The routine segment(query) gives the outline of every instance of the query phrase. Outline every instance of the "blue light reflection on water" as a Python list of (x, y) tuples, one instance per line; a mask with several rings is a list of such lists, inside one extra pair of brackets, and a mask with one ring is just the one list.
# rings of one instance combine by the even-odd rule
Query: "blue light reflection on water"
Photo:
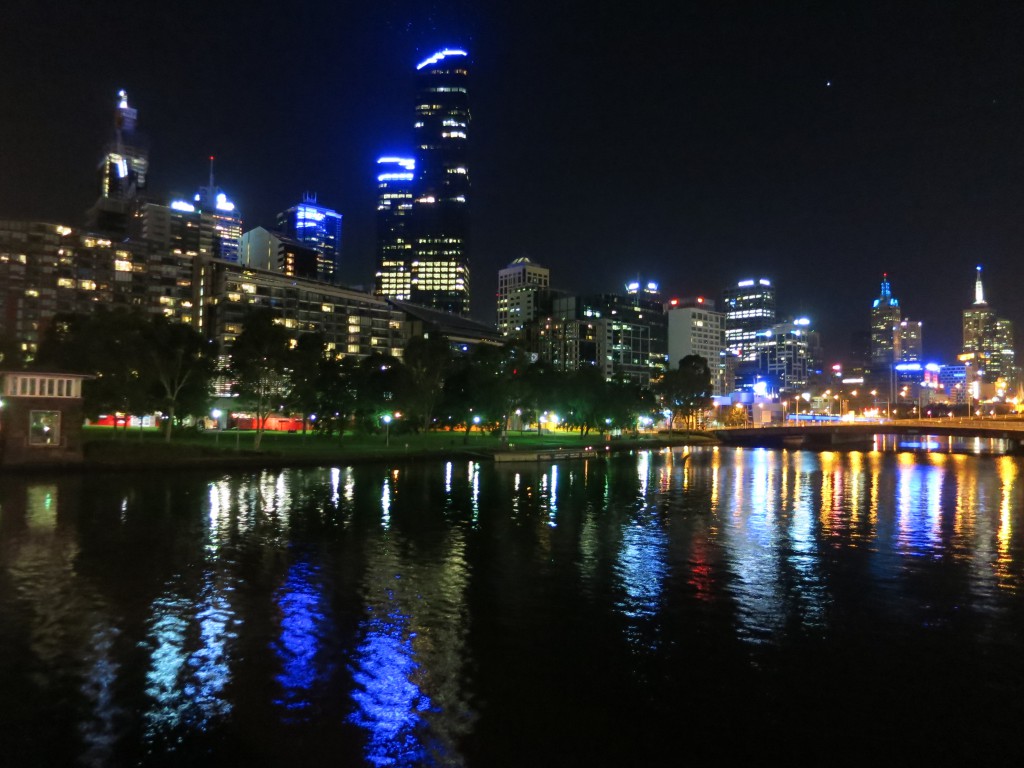
[(325, 614), (323, 587), (318, 578), (318, 569), (307, 562), (299, 561), (290, 566), (286, 581), (279, 591), (278, 604), (281, 614), (279, 639), (275, 644), (275, 651), (282, 667), (276, 678), (282, 693), (274, 703), (284, 708), (286, 721), (293, 722), (308, 720), (314, 707), (313, 696), (317, 683), (330, 678), (331, 665), (320, 664), (318, 658), (322, 637), (331, 631)]
[(357, 707), (349, 720), (368, 731), (365, 757), (374, 766), (422, 766), (430, 753), (421, 738), (426, 724), (422, 714), (432, 708), (430, 698), (421, 691), (415, 680), (419, 667), (413, 647), (414, 634), (409, 629), (409, 618), (391, 606), (382, 606), (383, 610), (376, 607), (370, 609), (371, 615), (361, 626), (362, 641), (356, 650), (356, 662), (353, 676), (356, 688), (351, 695)]

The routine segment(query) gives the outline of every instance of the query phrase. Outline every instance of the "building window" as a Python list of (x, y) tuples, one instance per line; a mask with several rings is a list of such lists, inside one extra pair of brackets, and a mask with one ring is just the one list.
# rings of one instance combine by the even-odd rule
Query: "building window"
[(30, 412), (29, 435), (29, 445), (54, 446), (59, 445), (60, 439), (60, 411), (50, 411), (34, 410)]

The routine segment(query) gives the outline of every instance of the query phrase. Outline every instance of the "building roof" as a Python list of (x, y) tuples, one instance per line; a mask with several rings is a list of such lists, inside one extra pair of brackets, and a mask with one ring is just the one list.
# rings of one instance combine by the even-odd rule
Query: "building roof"
[(411, 318), (429, 325), (439, 333), (449, 336), (455, 336), (463, 338), (473, 337), (483, 341), (491, 342), (505, 340), (494, 326), (466, 317), (419, 305), (392, 299), (388, 299), (388, 303), (405, 313)]

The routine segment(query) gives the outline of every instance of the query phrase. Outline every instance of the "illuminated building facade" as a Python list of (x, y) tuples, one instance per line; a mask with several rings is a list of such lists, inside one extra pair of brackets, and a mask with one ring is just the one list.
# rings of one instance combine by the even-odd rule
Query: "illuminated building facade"
[(414, 199), (415, 244), (411, 272), (411, 302), (459, 314), (468, 314), (470, 309), (470, 278), (467, 247), (469, 216), (468, 211), (469, 181), (467, 158), (469, 122), (467, 53), (445, 48), (417, 65), (417, 88), (414, 129), (416, 152)]
[(0, 221), (0, 334), (17, 339), (28, 358), (33, 357), (49, 323), (57, 313), (91, 314), (98, 306), (134, 308), (149, 314), (159, 314), (188, 324), (195, 321), (193, 288), (196, 262), (194, 253), (152, 247), (146, 242), (119, 242), (68, 226), (46, 222)]
[(336, 211), (316, 204), (316, 196), (307, 194), (303, 197), (303, 202), (278, 214), (276, 220), (276, 229), (289, 238), (315, 250), (318, 255), (314, 279), (325, 282), (334, 283), (339, 281), (341, 270), (342, 215)]
[(239, 242), (239, 253), (238, 262), (241, 266), (271, 271), (293, 277), (298, 277), (309, 280), (322, 280), (321, 266), (321, 255), (315, 248), (279, 233), (270, 231), (262, 227), (258, 227), (243, 234)]
[(766, 391), (777, 393), (796, 390), (806, 387), (814, 370), (820, 344), (816, 333), (810, 329), (810, 321), (806, 318), (798, 318), (792, 322), (778, 323), (760, 333), (758, 351), (758, 381), (765, 382)]
[(767, 278), (740, 280), (736, 287), (725, 289), (722, 295), (722, 306), (726, 319), (725, 333), (727, 351), (742, 361), (752, 362), (758, 360), (758, 334), (774, 325), (776, 321), (776, 297), (774, 288)]
[(87, 228), (121, 241), (127, 235), (130, 217), (135, 203), (145, 191), (149, 165), (148, 150), (143, 139), (136, 131), (137, 111), (129, 106), (126, 91), (119, 91), (114, 123), (114, 137), (106, 146), (98, 167), (99, 183), (99, 196), (93, 206), (87, 213)]
[(675, 369), (684, 357), (695, 355), (706, 359), (711, 375), (713, 394), (717, 396), (726, 395), (731, 389), (726, 380), (725, 349), (725, 313), (716, 311), (712, 303), (700, 298), (672, 302), (667, 313), (667, 344), (669, 369)]
[(898, 351), (899, 329), (902, 317), (898, 300), (893, 296), (887, 274), (883, 274), (880, 295), (872, 302), (871, 315), (871, 363), (876, 366), (892, 364), (900, 359)]
[(569, 296), (553, 299), (551, 316), (537, 321), (535, 351), (558, 370), (569, 371), (588, 366), (597, 367), (606, 379), (623, 378), (641, 386), (649, 386), (651, 380), (664, 374), (667, 358), (667, 320), (661, 301), (638, 295), (599, 294), (585, 297)]
[(415, 177), (415, 159), (399, 157), (382, 157), (378, 159), (377, 194), (377, 269), (375, 277), (375, 295), (403, 301), (410, 301), (412, 297), (412, 274), (414, 258), (413, 209), (413, 192)]
[(349, 356), (364, 357), (377, 353), (401, 357), (408, 336), (404, 315), (385, 301), (371, 295), (316, 281), (292, 277), (279, 272), (256, 269), (220, 260), (211, 260), (204, 265), (202, 276), (204, 297), (201, 322), (208, 336), (218, 342), (222, 355), (227, 355), (243, 327), (246, 315), (253, 309), (267, 309), (273, 314), (275, 322), (294, 332), (315, 332), (323, 335), (329, 352), (337, 357)]
[(963, 347), (960, 360), (973, 368), (984, 382), (993, 383), (1003, 379), (1011, 390), (1016, 388), (1017, 371), (1015, 365), (1014, 332), (1011, 321), (997, 317), (995, 312), (985, 300), (980, 265), (976, 270), (975, 299), (973, 305), (963, 311)]
[(503, 336), (516, 335), (522, 332), (525, 326), (535, 320), (542, 312), (550, 309), (550, 303), (547, 299), (550, 286), (550, 270), (533, 262), (528, 257), (520, 257), (498, 272), (497, 315), (497, 329)]
[(921, 321), (913, 321), (905, 319), (900, 321), (897, 327), (895, 351), (897, 360), (901, 362), (916, 362), (923, 359), (923, 325)]
[(132, 239), (144, 241), (151, 247), (192, 256), (212, 256), (214, 248), (214, 224), (211, 215), (197, 212), (193, 203), (183, 200), (173, 200), (170, 204), (144, 203), (134, 211), (130, 231)]
[(212, 230), (212, 257), (234, 262), (238, 262), (238, 246), (243, 228), (242, 218), (234, 203), (228, 199), (224, 191), (214, 185), (213, 165), (214, 157), (210, 156), (210, 172), (208, 185), (200, 188), (194, 196), (195, 211), (208, 217), (202, 220), (211, 222)]

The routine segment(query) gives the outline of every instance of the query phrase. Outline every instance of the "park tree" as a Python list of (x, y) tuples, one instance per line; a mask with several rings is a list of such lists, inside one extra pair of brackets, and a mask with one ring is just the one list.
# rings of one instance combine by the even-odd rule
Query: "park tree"
[(436, 334), (432, 336), (420, 336), (410, 339), (403, 352), (403, 362), (408, 372), (409, 389), (406, 407), (410, 421), (423, 430), (430, 429), (437, 408), (443, 398), (445, 376), (450, 369), (452, 358), (450, 344), (444, 337)]
[(711, 372), (706, 359), (697, 355), (687, 355), (680, 360), (677, 368), (668, 370), (654, 386), (654, 390), (664, 406), (671, 411), (670, 433), (677, 418), (682, 418), (687, 430), (695, 427), (698, 415), (708, 409), (712, 402)]
[(215, 368), (215, 357), (210, 344), (193, 327), (156, 315), (141, 327), (142, 378), (153, 400), (167, 416), (165, 427), (165, 441), (170, 441), (175, 420), (180, 416), (195, 416), (205, 413), (209, 398), (210, 384)]
[(561, 408), (563, 419), (568, 426), (579, 429), (583, 438), (598, 424), (604, 422), (603, 407), (607, 400), (606, 395), (608, 385), (602, 372), (594, 366), (584, 366), (570, 374), (564, 391), (563, 404)]
[(304, 333), (298, 337), (293, 348), (288, 352), (287, 375), (288, 383), (287, 400), (288, 406), (302, 414), (303, 432), (305, 432), (310, 415), (319, 413), (322, 400), (322, 391), (325, 385), (325, 369), (328, 361), (325, 337), (320, 333)]
[(375, 353), (360, 361), (355, 372), (355, 388), (356, 396), (354, 414), (357, 427), (366, 432), (376, 432), (380, 427), (382, 417), (386, 414), (402, 413), (406, 409), (412, 385), (408, 371), (401, 360), (391, 355)]
[(268, 310), (259, 309), (252, 312), (245, 319), (242, 330), (231, 348), (231, 369), (236, 394), (253, 410), (256, 418), (256, 431), (254, 447), (259, 448), (269, 414), (283, 402), (288, 390), (291, 337), (286, 328), (276, 322)]
[(318, 390), (317, 419), (317, 428), (326, 432), (329, 436), (333, 434), (334, 429), (338, 429), (340, 440), (344, 435), (345, 426), (355, 413), (358, 395), (358, 384), (360, 364), (359, 360), (353, 356), (336, 357), (328, 354), (321, 363)]
[(603, 422), (596, 425), (602, 432), (607, 428), (611, 428), (623, 430), (636, 428), (640, 417), (649, 415), (656, 409), (656, 402), (650, 390), (622, 377), (618, 377), (607, 383), (604, 390), (601, 411)]

